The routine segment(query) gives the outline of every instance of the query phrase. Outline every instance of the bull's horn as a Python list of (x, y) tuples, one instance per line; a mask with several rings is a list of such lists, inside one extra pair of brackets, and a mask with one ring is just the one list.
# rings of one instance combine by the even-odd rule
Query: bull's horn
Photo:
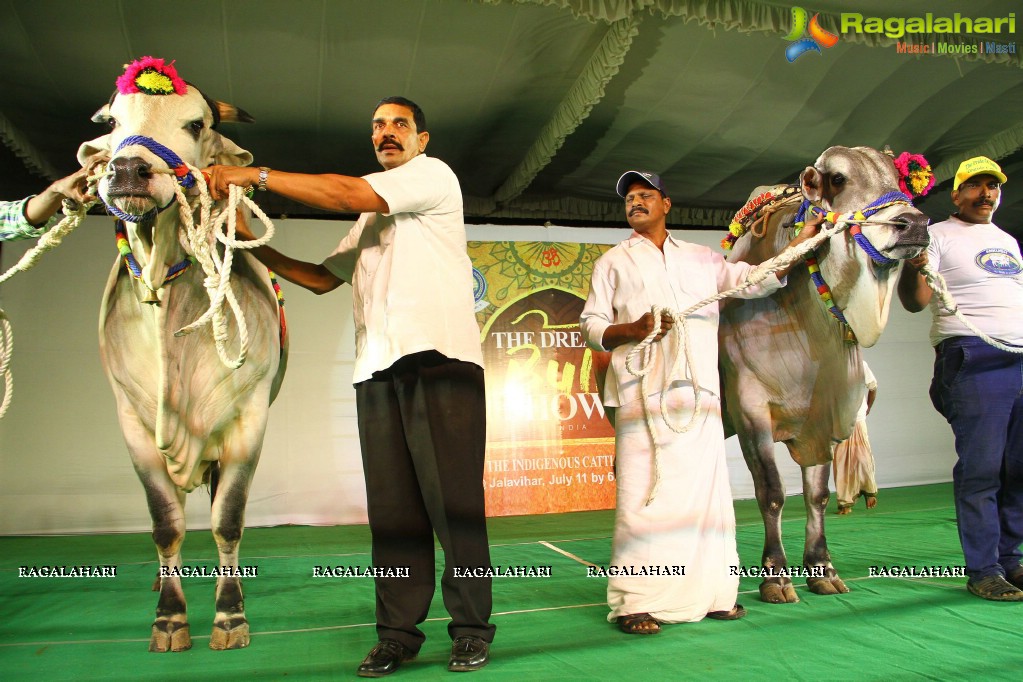
[(233, 105), (219, 101), (215, 101), (220, 122), (254, 123), (255, 119), (245, 111)]
[(91, 121), (95, 123), (104, 123), (110, 119), (110, 115), (109, 110), (110, 106), (108, 102), (107, 104), (105, 104), (95, 112), (91, 118)]

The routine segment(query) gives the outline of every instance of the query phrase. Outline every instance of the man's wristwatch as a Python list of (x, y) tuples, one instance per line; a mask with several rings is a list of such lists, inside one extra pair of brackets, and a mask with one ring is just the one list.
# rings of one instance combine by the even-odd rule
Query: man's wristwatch
[(266, 185), (269, 173), (272, 170), (268, 167), (260, 167), (259, 172), (258, 179), (258, 183), (256, 189), (259, 191), (267, 191)]

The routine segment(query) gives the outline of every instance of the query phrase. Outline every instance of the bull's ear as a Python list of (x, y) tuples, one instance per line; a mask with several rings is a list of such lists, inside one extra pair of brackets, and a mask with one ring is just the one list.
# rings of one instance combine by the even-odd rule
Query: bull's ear
[(241, 148), (231, 140), (214, 131), (211, 132), (210, 142), (206, 145), (202, 168), (212, 164), (244, 166), (251, 164), (253, 157), (251, 153)]
[(803, 196), (807, 199), (814, 202), (820, 201), (823, 195), (823, 178), (819, 171), (813, 166), (808, 166), (803, 172), (800, 178), (800, 182)]
[(84, 167), (89, 159), (96, 154), (103, 154), (109, 157), (110, 149), (110, 134), (108, 133), (93, 140), (82, 143), (79, 148), (77, 154), (77, 161)]

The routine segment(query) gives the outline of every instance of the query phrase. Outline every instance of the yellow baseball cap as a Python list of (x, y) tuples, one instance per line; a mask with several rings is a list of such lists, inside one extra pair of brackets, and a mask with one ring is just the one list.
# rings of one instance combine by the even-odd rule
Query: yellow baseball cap
[(961, 163), (955, 175), (953, 187), (953, 191), (958, 190), (959, 186), (968, 179), (974, 176), (982, 174), (989, 174), (999, 179), (1000, 182), (1006, 182), (1007, 178), (1001, 171), (1000, 166), (992, 160), (983, 156), (978, 156), (966, 160)]

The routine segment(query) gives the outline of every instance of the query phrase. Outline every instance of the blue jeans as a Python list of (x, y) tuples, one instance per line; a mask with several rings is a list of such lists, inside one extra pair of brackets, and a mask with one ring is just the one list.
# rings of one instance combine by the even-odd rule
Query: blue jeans
[(953, 429), (958, 460), (953, 469), (954, 494), (959, 533), (968, 576), (973, 580), (992, 575), (1005, 575), (1019, 567), (1023, 540), (1023, 356), (994, 348), (977, 337), (952, 337), (938, 345), (930, 396), (935, 407), (947, 420)]

